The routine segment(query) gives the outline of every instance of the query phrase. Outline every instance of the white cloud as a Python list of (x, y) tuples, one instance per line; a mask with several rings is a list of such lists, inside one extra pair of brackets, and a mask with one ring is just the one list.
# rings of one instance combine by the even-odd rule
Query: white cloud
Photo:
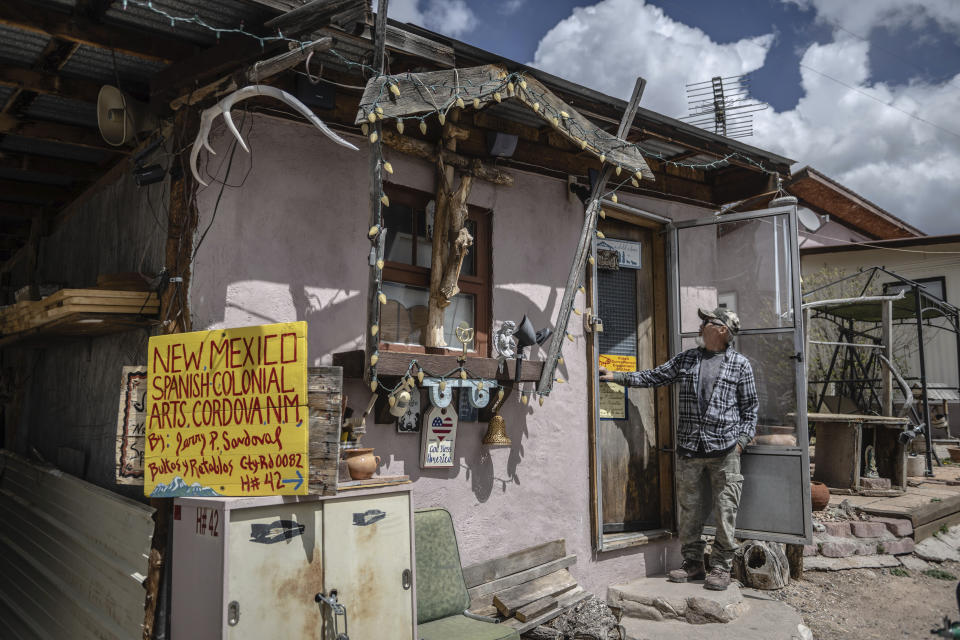
[[(754, 136), (742, 141), (797, 160), (794, 170), (808, 164), (927, 233), (960, 233), (960, 217), (956, 212), (960, 192), (960, 134), (960, 125), (955, 118), (960, 99), (960, 75), (937, 85), (915, 79), (901, 85), (870, 84), (869, 42), (835, 29), (833, 42), (808, 46), (800, 59), (803, 96), (794, 109), (778, 113), (771, 109), (754, 114)], [(649, 80), (641, 106), (675, 117), (686, 113), (685, 83), (707, 80), (714, 75), (728, 76), (746, 73), (761, 67), (773, 40), (773, 34), (719, 45), (700, 30), (678, 23), (640, 0), (603, 0), (591, 7), (579, 8), (549, 31), (538, 46), (533, 66), (626, 100), (638, 74)], [(922, 2), (908, 0), (789, 0), (816, 10), (855, 33), (866, 33), (877, 25), (932, 20), (960, 33), (960, 2), (929, 0)], [(942, 130), (902, 113), (913, 114), (938, 125)]]
[(523, 7), (526, 1), (527, 0), (504, 0), (498, 9), (498, 12), (503, 15), (513, 15)]
[(572, 14), (550, 30), (540, 42), (531, 65), (615, 96), (628, 98), (637, 76), (643, 76), (648, 82), (641, 105), (674, 117), (684, 115), (687, 110), (685, 84), (710, 80), (713, 75), (727, 76), (744, 74), (761, 67), (774, 38), (771, 34), (727, 44), (716, 44), (703, 31), (672, 20), (658, 7), (644, 4), (644, 0), (604, 0), (592, 6), (575, 8)]
[(960, 3), (954, 0), (781, 0), (786, 3), (795, 4), (802, 8), (815, 10), (818, 20), (834, 26), (839, 25), (861, 36), (867, 36), (873, 28), (881, 26), (894, 28), (908, 26), (918, 29), (922, 28), (927, 21), (935, 21), (944, 31), (960, 32)]
[(388, 13), (390, 18), (402, 22), (410, 22), (431, 30), (453, 37), (458, 37), (472, 30), (478, 23), (477, 17), (464, 0), (393, 0), (389, 5)]

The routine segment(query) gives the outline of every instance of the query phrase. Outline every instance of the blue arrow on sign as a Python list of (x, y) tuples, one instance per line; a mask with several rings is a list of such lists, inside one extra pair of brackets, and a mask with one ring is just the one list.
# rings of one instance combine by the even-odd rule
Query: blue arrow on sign
[(282, 482), (285, 483), (291, 483), (295, 482), (297, 484), (294, 488), (295, 491), (299, 489), (303, 482), (303, 478), (301, 473), (299, 469), (297, 471), (297, 478), (283, 479)]

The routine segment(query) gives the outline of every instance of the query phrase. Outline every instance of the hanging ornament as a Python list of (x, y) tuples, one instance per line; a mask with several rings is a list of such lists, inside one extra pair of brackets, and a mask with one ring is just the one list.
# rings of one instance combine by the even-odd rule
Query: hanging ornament
[(435, 468), (452, 467), (454, 463), (454, 450), (457, 431), (458, 417), (453, 407), (441, 407), (433, 406), (424, 413), (424, 425), (421, 435), (421, 457), (420, 464), (421, 468)]

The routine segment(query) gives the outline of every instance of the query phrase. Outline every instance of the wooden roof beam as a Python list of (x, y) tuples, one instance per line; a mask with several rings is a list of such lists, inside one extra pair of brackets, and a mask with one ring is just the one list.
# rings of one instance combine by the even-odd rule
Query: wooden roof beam
[(9, 134), (63, 144), (78, 146), (118, 154), (128, 154), (128, 150), (108, 145), (96, 130), (84, 127), (46, 121), (22, 119), (0, 113), (0, 134)]
[(96, 103), (101, 84), (79, 79), (62, 77), (57, 74), (6, 65), (0, 68), (0, 86), (12, 87), (20, 90), (72, 99), (92, 103)]
[(28, 172), (55, 174), (68, 177), (74, 180), (86, 182), (95, 180), (104, 170), (92, 164), (51, 157), (0, 151), (0, 169), (10, 169)]
[(38, 33), (86, 45), (113, 50), (126, 55), (163, 62), (171, 62), (189, 57), (200, 49), (195, 45), (158, 33), (115, 25), (100, 24), (82, 16), (73, 16), (33, 4), (23, 0), (3, 0), (0, 4), (0, 25)]
[(0, 219), (31, 219), (37, 216), (43, 215), (44, 210), (41, 206), (37, 205), (4, 202), (0, 202)]
[(26, 182), (9, 179), (0, 179), (0, 198), (9, 199), (22, 199), (35, 200), (43, 202), (65, 202), (73, 191), (62, 186), (32, 182)]

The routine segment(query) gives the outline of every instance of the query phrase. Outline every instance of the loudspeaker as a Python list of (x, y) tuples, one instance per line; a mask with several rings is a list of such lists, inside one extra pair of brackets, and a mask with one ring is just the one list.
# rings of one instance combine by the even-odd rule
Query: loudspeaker
[(519, 326), (513, 334), (516, 337), (518, 345), (518, 349), (521, 353), (524, 348), (537, 344), (536, 336), (536, 332), (532, 323), (525, 314)]
[(158, 126), (158, 118), (149, 111), (148, 105), (135, 100), (114, 86), (104, 85), (99, 92), (97, 104), (97, 114), (99, 131), (104, 140), (112, 146), (122, 146), (135, 141), (138, 133), (150, 131)]

